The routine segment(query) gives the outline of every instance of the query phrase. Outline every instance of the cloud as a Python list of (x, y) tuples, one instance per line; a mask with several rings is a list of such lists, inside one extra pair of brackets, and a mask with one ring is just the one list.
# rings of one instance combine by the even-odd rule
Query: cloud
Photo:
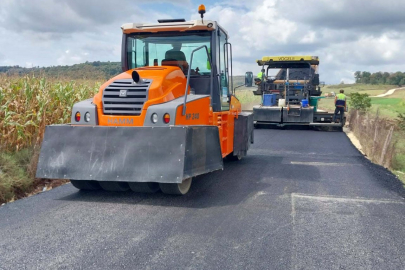
[(102, 27), (122, 20), (122, 18), (128, 18), (135, 14), (140, 17), (146, 17), (148, 13), (139, 8), (139, 4), (147, 2), (169, 2), (177, 4), (189, 3), (189, 0), (142, 0), (138, 1), (124, 0), (117, 0), (113, 1), (109, 0), (57, 0), (32, 0), (28, 1), (24, 0), (2, 0), (2, 4), (0, 8), (0, 12), (3, 16), (2, 18), (4, 26), (10, 29), (21, 31), (30, 31), (42, 33), (69, 33), (91, 31), (98, 31)]
[(278, 1), (278, 6), (281, 13), (294, 18), (295, 21), (307, 24), (316, 29), (328, 28), (329, 29), (349, 29), (356, 30), (373, 34), (380, 34), (385, 31), (394, 29), (398, 27), (405, 26), (405, 22), (403, 12), (405, 9), (405, 1), (391, 0), (372, 0), (364, 1), (342, 0), (337, 1), (325, 0), (308, 0), (304, 1), (298, 0), (290, 0), (288, 1)]
[(235, 73), (241, 74), (245, 70), (249, 69), (255, 72), (259, 68), (254, 61), (266, 55), (316, 55), (321, 57), (321, 78), (330, 82), (338, 83), (343, 79), (347, 82), (355, 70), (364, 70), (377, 71), (381, 69), (392, 71), (400, 65), (405, 56), (404, 48), (405, 44), (405, 27), (398, 27), (404, 24), (405, 20), (401, 13), (405, 5), (405, 1), (359, 1), (344, 0), (340, 1), (316, 0), (301, 1), (297, 0), (284, 1), (280, 0), (269, 0), (261, 1), (253, 0), (248, 2), (236, 0), (230, 2), (217, 3), (208, 8), (207, 17), (214, 19), (218, 18), (219, 23), (228, 30), (234, 47)]
[[(339, 83), (342, 79), (347, 83), (355, 70), (380, 71), (393, 71), (404, 70), (405, 49), (405, 18), (401, 13), (405, 8), (405, 1), (387, 0), (338, 0), (249, 0), (224, 0), (220, 1), (206, 0), (207, 12), (205, 19), (216, 20), (228, 31), (233, 48), (234, 65), (234, 74), (243, 74), (246, 70), (256, 73), (259, 69), (255, 61), (265, 55), (316, 55), (320, 57), (321, 80), (331, 83)], [(42, 66), (59, 64), (63, 65), (91, 61), (120, 61), (121, 24), (127, 22), (153, 22), (160, 18), (185, 18), (199, 19), (196, 9), (196, 2), (188, 0), (121, 0), (113, 1), (101, 0), (97, 1), (69, 0), (0, 0), (0, 46), (3, 54), (0, 58), (0, 64), (20, 65), (24, 66), (26, 62)]]

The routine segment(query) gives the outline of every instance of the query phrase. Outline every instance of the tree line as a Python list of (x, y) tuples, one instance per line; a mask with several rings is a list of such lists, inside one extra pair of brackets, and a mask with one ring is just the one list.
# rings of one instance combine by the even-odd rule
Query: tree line
[(103, 62), (98, 61), (94, 62), (89, 62), (67, 66), (35, 67), (30, 68), (26, 68), (18, 66), (0, 66), (0, 74), (3, 73), (11, 76), (16, 75), (22, 76), (27, 75), (44, 76), (54, 78), (84, 79), (108, 79), (122, 72), (121, 66), (121, 62)]
[(368, 84), (372, 84), (377, 85), (377, 84), (388, 85), (405, 85), (405, 72), (398, 72), (400, 71), (393, 73), (385, 72), (381, 72), (371, 73), (366, 71), (360, 72), (362, 71), (356, 71), (354, 74), (355, 79), (356, 83)]

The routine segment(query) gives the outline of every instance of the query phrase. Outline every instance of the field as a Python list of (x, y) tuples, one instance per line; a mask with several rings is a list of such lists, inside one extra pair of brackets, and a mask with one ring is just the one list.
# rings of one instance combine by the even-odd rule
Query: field
[(58, 124), (70, 122), (71, 108), (75, 102), (92, 97), (99, 87), (101, 82), (89, 80), (74, 81), (67, 79), (54, 79), (36, 78), (32, 76), (18, 77), (14, 76), (10, 77), (3, 75), (0, 79), (0, 120), (0, 131), (2, 135), (0, 142), (0, 203), (15, 199), (33, 191), (34, 187), (34, 176), (38, 154), (38, 150), (46, 125), (53, 124)]
[[(372, 98), (372, 105), (371, 112), (376, 113), (379, 109), (379, 115), (390, 118), (395, 118), (398, 112), (405, 113), (405, 90), (398, 90), (392, 95), (386, 97), (378, 98), (373, 96), (379, 95), (384, 93), (391, 89), (397, 88), (397, 86), (383, 85), (372, 85), (357, 84), (353, 85), (343, 85), (325, 86), (322, 90), (324, 94), (332, 92), (332, 91), (336, 93), (342, 88), (348, 96), (352, 93), (356, 92), (369, 94)], [(334, 98), (325, 98), (320, 100), (319, 104), (319, 108), (325, 110), (330, 111), (334, 111)]]

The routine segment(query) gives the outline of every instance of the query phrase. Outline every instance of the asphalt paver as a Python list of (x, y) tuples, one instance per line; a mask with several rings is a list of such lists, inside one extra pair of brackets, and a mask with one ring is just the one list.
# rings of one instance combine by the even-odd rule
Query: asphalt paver
[(139, 194), (131, 192), (79, 191), (69, 184), (0, 207), (0, 269), (405, 269), (405, 191), (399, 180), (387, 170), (370, 162), (352, 145), (344, 133), (300, 130), (257, 129), (255, 133), (255, 143), (242, 161), (226, 162), (224, 170), (196, 177), (189, 193), (184, 196), (172, 196), (161, 193), (151, 194)]

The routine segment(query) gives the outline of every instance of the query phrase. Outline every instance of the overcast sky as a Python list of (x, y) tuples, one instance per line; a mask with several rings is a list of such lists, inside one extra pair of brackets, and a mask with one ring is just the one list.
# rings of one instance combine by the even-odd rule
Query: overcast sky
[(123, 23), (132, 22), (149, 23), (161, 18), (177, 18), (198, 19), (197, 9), (199, 4), (204, 3), (207, 9), (206, 19), (216, 20), (229, 32), (234, 50), (234, 74), (243, 74), (248, 70), (257, 73), (260, 69), (254, 61), (266, 55), (316, 55), (320, 57), (320, 71), (321, 81), (328, 83), (353, 82), (353, 74), (355, 70), (396, 72), (405, 70), (405, 0), (237, 0), (227, 1), (199, 0), (16, 0), (0, 0), (0, 66), (9, 65), (34, 66), (68, 65), (90, 61), (120, 61), (121, 31), (120, 27)]

